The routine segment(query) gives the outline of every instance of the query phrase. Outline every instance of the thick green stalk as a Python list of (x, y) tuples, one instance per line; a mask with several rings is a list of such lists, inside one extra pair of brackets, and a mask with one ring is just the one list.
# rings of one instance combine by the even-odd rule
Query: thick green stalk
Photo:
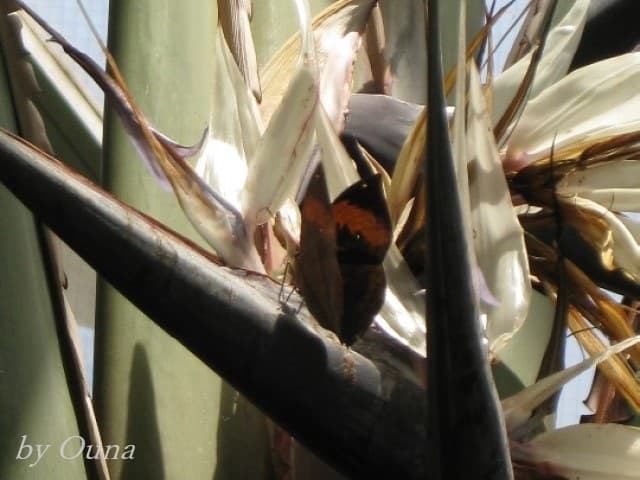
[[(60, 332), (57, 323), (55, 298), (48, 281), (47, 262), (42, 253), (42, 244), (33, 216), (4, 186), (0, 186), (0, 291), (0, 477), (15, 480), (38, 479), (50, 476), (82, 480), (89, 478), (81, 455), (69, 460), (61, 457), (60, 447), (71, 437), (70, 446), (77, 446), (75, 437), (81, 434), (76, 417), (76, 410), (70, 393), (58, 336)], [(2, 16), (0, 30), (0, 127), (18, 131), (18, 125), (7, 68), (8, 60), (5, 42), (9, 40), (6, 18)], [(38, 462), (35, 444), (50, 445)]]
[[(107, 443), (136, 444), (138, 452), (134, 461), (110, 461), (113, 478), (196, 479), (265, 478), (268, 467), (267, 438), (263, 419), (247, 401), (239, 397), (199, 360), (150, 321), (108, 284), (101, 282), (98, 289), (97, 309), (95, 393), (99, 421)], [(111, 0), (109, 46), (117, 60), (134, 97), (155, 127), (184, 143), (195, 143), (200, 137), (208, 121), (212, 84), (212, 64), (217, 13), (214, 2), (157, 0), (127, 1)], [(192, 238), (198, 238), (179, 207), (173, 194), (163, 192), (139, 160), (113, 112), (108, 110), (105, 123), (103, 184), (116, 196)]]
[[(254, 39), (258, 63), (260, 67), (264, 66), (272, 56), (288, 38), (299, 30), (299, 22), (295, 11), (294, 0), (272, 0), (268, 1), (253, 1), (253, 18), (251, 26)], [(309, 0), (312, 16), (334, 2), (332, 0)]]

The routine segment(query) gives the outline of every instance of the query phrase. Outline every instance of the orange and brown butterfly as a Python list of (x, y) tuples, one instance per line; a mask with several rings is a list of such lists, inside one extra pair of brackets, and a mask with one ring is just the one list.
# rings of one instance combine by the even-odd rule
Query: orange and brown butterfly
[(296, 259), (295, 282), (310, 312), (322, 326), (334, 332), (345, 344), (350, 345), (367, 329), (383, 304), (386, 285), (386, 281), (382, 263), (392, 240), (391, 223), (380, 176), (372, 175), (353, 184), (330, 203), (323, 172), (319, 168), (311, 180), (305, 197), (301, 204), (302, 221), (299, 252)]

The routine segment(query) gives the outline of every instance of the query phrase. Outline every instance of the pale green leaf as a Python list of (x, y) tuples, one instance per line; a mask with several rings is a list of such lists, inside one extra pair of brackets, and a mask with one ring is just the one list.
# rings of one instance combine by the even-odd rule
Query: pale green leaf
[(567, 149), (577, 150), (599, 140), (640, 129), (640, 92), (637, 87), (640, 81), (640, 53), (632, 53), (615, 57), (586, 66), (573, 72), (542, 92), (534, 99), (528, 102), (522, 116), (510, 138), (505, 162), (510, 169), (518, 170), (531, 163), (548, 155), (552, 141), (555, 136), (555, 151), (560, 154)]
[[(384, 23), (386, 40), (385, 55), (391, 65), (392, 82), (391, 87), (391, 95), (402, 100), (422, 105), (426, 104), (427, 83), (425, 74), (426, 70), (425, 17), (425, 0), (380, 0), (380, 7)], [(457, 57), (459, 30), (454, 26), (458, 25), (460, 1), (446, 1), (440, 3), (439, 20), (441, 27), (443, 67), (445, 73), (455, 65)], [(466, 36), (471, 39), (481, 28), (484, 18), (483, 2), (475, 0), (465, 0), (468, 13), (466, 17)]]
[(571, 172), (558, 185), (558, 193), (565, 194), (579, 194), (594, 189), (617, 188), (621, 189), (632, 188), (637, 188), (640, 184), (640, 163), (636, 160), (615, 160), (591, 166)]
[(287, 199), (293, 197), (305, 170), (314, 139), (314, 125), (313, 118), (319, 101), (317, 64), (308, 3), (304, 0), (297, 0), (296, 5), (300, 21), (302, 43), (299, 55), (299, 63), (283, 97), (258, 143), (254, 156), (249, 163), (250, 167), (242, 197), (243, 214), (250, 233), (257, 225), (265, 222), (274, 216)]
[(413, 52), (425, 52), (425, 21), (423, 0), (409, 0), (398, 4), (398, 0), (382, 0), (380, 4), (385, 30), (387, 45), (386, 53), (392, 64), (392, 75), (391, 94), (395, 97), (410, 102), (421, 104), (426, 104), (426, 55), (422, 54), (417, 55)]
[[(118, 444), (134, 443), (145, 446), (136, 450), (135, 460), (109, 461), (112, 478), (174, 478), (211, 479), (214, 475), (219, 478), (266, 478), (270, 467), (264, 419), (252, 406), (174, 339), (160, 329), (102, 280), (98, 288), (95, 389), (104, 442)], [(216, 2), (178, 2), (159, 0), (139, 0), (135, 2), (110, 0), (110, 48), (118, 60), (131, 91), (141, 108), (160, 129), (175, 138), (190, 142), (199, 137), (211, 114), (211, 93), (216, 52)], [(106, 121), (104, 182), (112, 193), (166, 225), (196, 241), (200, 239), (176, 203), (175, 197), (159, 191), (157, 185), (134, 155), (115, 115), (109, 114)], [(252, 462), (245, 461), (249, 454)]]
[(529, 385), (535, 383), (549, 338), (554, 315), (554, 304), (550, 298), (536, 290), (532, 290), (528, 315), (522, 326), (509, 341), (497, 354), (500, 361), (506, 365), (516, 375), (523, 385)]
[(613, 262), (616, 267), (622, 268), (636, 275), (640, 274), (640, 246), (634, 237), (617, 215), (606, 206), (586, 198), (577, 196), (566, 199), (561, 198), (561, 203), (566, 203), (585, 211), (596, 217), (601, 219), (606, 222), (610, 231), (610, 245), (612, 249), (613, 258)]
[(579, 169), (568, 174), (558, 186), (558, 192), (568, 196), (577, 195), (594, 201), (613, 211), (627, 211), (636, 212), (640, 211), (640, 163), (636, 160), (617, 160), (595, 165), (583, 169)]
[(512, 450), (514, 460), (539, 469), (543, 472), (572, 480), (623, 480), (640, 479), (640, 429), (619, 424), (583, 424), (575, 425), (541, 434), (526, 444), (514, 446)]
[(241, 73), (245, 83), (253, 93), (256, 99), (260, 100), (262, 94), (260, 83), (255, 49), (250, 26), (250, 22), (252, 14), (252, 0), (218, 0), (218, 10), (220, 23), (236, 63)]
[(303, 63), (292, 80), (282, 102), (272, 117), (262, 137), (258, 143), (255, 156), (251, 161), (246, 184), (242, 194), (242, 201), (244, 217), (248, 225), (257, 225), (265, 222), (274, 215), (287, 199), (293, 196), (306, 167), (314, 137), (313, 118), (318, 102), (318, 85), (314, 69)]
[(640, 342), (640, 336), (635, 336), (610, 347), (601, 354), (587, 359), (573, 366), (546, 377), (516, 394), (502, 401), (502, 405), (507, 429), (510, 433), (525, 423), (529, 418), (533, 410), (567, 383), (581, 373), (589, 369), (632, 346)]
[(411, 272), (397, 247), (392, 245), (383, 263), (387, 282), (387, 289), (383, 306), (374, 321), (378, 327), (391, 337), (410, 348), (419, 355), (426, 357), (426, 322), (425, 318), (426, 306), (426, 299), (424, 292)]
[(320, 106), (316, 112), (315, 126), (316, 130), (318, 143), (320, 147), (322, 155), (322, 160), (330, 199), (333, 200), (348, 187), (359, 180), (359, 176), (353, 163), (336, 133), (330, 119), (323, 106)]
[(357, 52), (361, 44), (361, 38), (375, 2), (371, 0), (361, 0), (348, 3), (315, 29), (315, 33), (321, 65), (320, 92), (322, 104), (337, 131), (341, 131), (344, 123), (344, 114), (351, 94), (353, 67)]
[(515, 213), (491, 128), (490, 121), (476, 68), (472, 65), (470, 71), (470, 93), (467, 140), (469, 153), (472, 157), (470, 163), (471, 181), (470, 188), (471, 222), (473, 230), (473, 243), (478, 264), (495, 302), (481, 302), (481, 312), (487, 315), (487, 337), (492, 351), (498, 351), (521, 326), (527, 315), (531, 291), (527, 253), (525, 247), (522, 228)]
[[(559, 24), (552, 29), (547, 38), (544, 51), (536, 72), (529, 98), (534, 98), (543, 90), (563, 77), (568, 70), (581, 37), (585, 22), (590, 0), (577, 0), (571, 9)], [(501, 117), (517, 91), (524, 77), (532, 56), (530, 52), (509, 68), (496, 77), (493, 84), (494, 91), (493, 118), (494, 123)]]
[[(313, 20), (313, 34), (317, 48), (317, 61), (320, 74), (320, 90), (322, 103), (336, 129), (341, 130), (344, 112), (350, 96), (354, 61), (361, 42), (361, 36), (371, 12), (375, 4), (375, 0), (340, 0), (327, 7)], [(262, 76), (264, 84), (264, 97), (261, 107), (265, 120), (269, 118), (282, 97), (287, 80), (292, 74), (295, 67), (300, 35), (294, 35), (282, 47), (264, 68)]]
[[(203, 180), (237, 209), (241, 211), (241, 193), (245, 184), (247, 173), (247, 157), (253, 153), (260, 134), (259, 115), (257, 109), (251, 109), (252, 99), (248, 92), (241, 75), (232, 59), (221, 31), (219, 28), (216, 37), (216, 54), (214, 58), (214, 69), (212, 110), (206, 139), (196, 157), (196, 171)], [(235, 96), (229, 93), (235, 91)]]
[[(460, 2), (460, 16), (458, 24), (459, 37), (458, 42), (458, 50), (455, 95), (455, 112), (460, 113), (453, 116), (453, 132), (452, 149), (462, 213), (467, 238), (472, 238), (470, 211), (471, 203), (469, 189), (469, 184), (466, 133), (466, 120), (465, 116), (467, 97), (467, 74), (465, 25), (466, 19), (466, 2)], [(469, 241), (470, 262), (477, 268), (477, 259)]]

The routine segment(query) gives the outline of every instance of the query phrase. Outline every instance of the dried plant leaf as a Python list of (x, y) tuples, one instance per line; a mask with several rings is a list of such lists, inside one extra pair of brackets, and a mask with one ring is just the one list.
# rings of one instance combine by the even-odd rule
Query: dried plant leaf
[[(599, 370), (627, 402), (630, 407), (636, 412), (640, 411), (640, 383), (630, 368), (628, 363), (619, 356), (615, 356), (608, 361), (598, 365)], [(580, 343), (590, 356), (599, 355), (606, 351), (608, 347), (598, 335), (591, 329), (591, 325), (580, 315), (570, 312), (569, 319), (569, 327), (575, 334)], [(599, 301), (600, 314), (596, 318), (608, 323), (602, 325), (602, 330), (607, 330), (608, 326), (615, 325), (629, 327), (624, 313), (613, 301)], [(612, 338), (623, 338), (630, 339), (634, 332), (628, 327), (622, 336), (619, 329), (611, 334)], [(638, 346), (634, 345), (628, 354), (631, 362), (638, 366)]]
[(410, 348), (421, 357), (426, 357), (426, 322), (425, 318), (426, 306), (426, 299), (422, 289), (408, 267), (397, 247), (392, 244), (383, 263), (387, 282), (387, 290), (384, 303), (380, 312), (376, 317), (374, 321), (377, 326), (388, 335)]
[(538, 0), (534, 2), (528, 2), (524, 7), (518, 18), (524, 17), (524, 19), (505, 62), (505, 69), (511, 66), (529, 52), (533, 46), (538, 41), (543, 30), (544, 20), (548, 14), (548, 10), (555, 7), (555, 2), (551, 0)]
[(547, 156), (551, 141), (555, 137), (555, 149), (558, 159), (579, 156), (583, 150), (595, 143), (613, 136), (640, 130), (640, 94), (637, 88), (640, 77), (640, 53), (631, 53), (595, 63), (574, 71), (529, 101), (509, 141), (505, 163), (515, 170), (519, 170), (528, 165)]
[(541, 19), (542, 35), (541, 33), (539, 43), (533, 50), (522, 79), (517, 86), (515, 93), (507, 105), (504, 111), (495, 123), (494, 132), (495, 136), (502, 143), (507, 139), (522, 112), (524, 106), (526, 101), (531, 95), (533, 83), (536, 77), (537, 71), (544, 52), (549, 30), (551, 28), (553, 13), (557, 5), (557, 0), (552, 0), (553, 6), (547, 10)]
[(319, 99), (317, 62), (311, 24), (310, 14), (306, 0), (296, 0), (296, 5), (300, 23), (301, 41), (296, 70), (279, 105), (274, 113), (257, 145), (256, 152), (251, 160), (246, 184), (242, 194), (243, 216), (250, 232), (254, 231), (255, 227), (271, 219), (288, 198), (293, 198), (307, 167), (314, 139), (314, 117)]
[(510, 433), (524, 424), (530, 417), (533, 410), (567, 383), (581, 373), (593, 367), (632, 346), (640, 342), (640, 335), (626, 340), (610, 347), (603, 353), (585, 360), (576, 365), (549, 376), (524, 389), (520, 392), (502, 401), (503, 410), (507, 429)]
[(314, 116), (318, 103), (318, 87), (315, 69), (303, 64), (292, 80), (282, 102), (274, 114), (258, 144), (255, 155), (252, 160), (242, 198), (244, 218), (249, 225), (257, 225), (265, 222), (274, 215), (287, 199), (293, 197), (296, 189), (306, 168), (314, 137)]
[(426, 57), (423, 53), (416, 56), (415, 52), (426, 52), (424, 13), (424, 5), (422, 0), (411, 0), (403, 2), (399, 6), (397, 1), (381, 1), (380, 6), (385, 27), (387, 47), (387, 56), (392, 66), (392, 83), (391, 94), (395, 97), (405, 101), (422, 104), (426, 104)]
[(262, 94), (259, 76), (255, 49), (250, 27), (250, 22), (252, 15), (252, 0), (218, 0), (218, 9), (219, 21), (233, 56), (246, 84), (252, 92), (258, 102), (261, 100)]
[(624, 399), (616, 390), (615, 386), (607, 379), (601, 371), (596, 371), (591, 386), (588, 397), (584, 401), (585, 406), (594, 414), (583, 414), (580, 418), (580, 423), (593, 423), (598, 424), (613, 423), (628, 424), (629, 420), (633, 417), (633, 412)]
[[(554, 314), (554, 305), (552, 299), (536, 290), (532, 290), (528, 317), (520, 328), (509, 341), (504, 348), (499, 351), (497, 355), (498, 359), (510, 369), (518, 378), (523, 385), (529, 385), (535, 383), (550, 336)], [(530, 341), (533, 337), (537, 341)]]
[(361, 145), (358, 142), (357, 146), (360, 153), (372, 171), (374, 171), (380, 175), (385, 193), (389, 190), (391, 182), (391, 178), (382, 164)]
[[(466, 137), (467, 133), (466, 107), (467, 103), (467, 62), (465, 56), (466, 39), (465, 35), (466, 27), (466, 2), (460, 2), (460, 17), (458, 21), (458, 53), (456, 67), (455, 96), (455, 111), (453, 119), (452, 150), (456, 173), (464, 226), (468, 239), (472, 238), (470, 214), (471, 204), (469, 190), (468, 162)], [(470, 261), (477, 266), (477, 262), (469, 241), (470, 253)]]
[(105, 53), (110, 69), (110, 75), (103, 71), (86, 55), (76, 49), (31, 10), (22, 5), (25, 10), (51, 35), (76, 62), (89, 73), (104, 91), (107, 99), (112, 103), (136, 149), (158, 177), (166, 180), (172, 187), (183, 210), (196, 229), (228, 264), (258, 271), (264, 270), (239, 212), (231, 203), (214, 191), (199, 177), (174, 146), (157, 136), (129, 93), (115, 61), (102, 42), (98, 39)]
[(527, 466), (529, 470), (536, 470), (547, 477), (587, 480), (623, 480), (640, 479), (638, 467), (640, 463), (640, 429), (632, 427), (614, 424), (597, 425), (591, 424), (575, 425), (541, 434), (526, 444), (512, 445), (512, 453), (515, 463)]
[[(604, 375), (602, 371), (596, 371), (594, 377), (589, 394), (583, 403), (594, 413), (581, 416), (581, 423), (627, 423), (629, 419), (633, 416), (633, 412), (628, 403), (616, 390), (616, 386)], [(632, 329), (637, 330), (639, 326), (637, 308), (640, 303), (632, 300), (623, 299), (624, 306), (630, 308), (626, 313), (629, 325)]]
[(361, 179), (351, 159), (340, 140), (336, 134), (330, 119), (321, 104), (317, 110), (316, 114), (315, 125), (318, 143), (321, 149), (322, 161), (326, 177), (330, 200), (332, 201), (342, 192), (351, 185)]
[[(545, 46), (528, 96), (532, 99), (546, 88), (562, 78), (568, 70), (583, 31), (590, 0), (577, 0), (572, 8), (558, 25), (551, 30), (545, 42)], [(533, 54), (530, 52), (509, 68), (496, 77), (493, 83), (494, 92), (493, 117), (494, 124), (502, 117), (524, 78)]]
[[(12, 95), (22, 135), (29, 139), (40, 148), (49, 153), (53, 152), (48, 138), (42, 117), (32, 99), (40, 90), (32, 65), (28, 62), (28, 55), (24, 50), (21, 35), (22, 24), (18, 14), (11, 14), (6, 17), (5, 27), (2, 33), (5, 47), (4, 54), (8, 57), (6, 61), (12, 83)], [(2, 14), (17, 9), (18, 5), (9, 4), (3, 7)]]
[(531, 291), (527, 253), (524, 242), (523, 231), (514, 210), (495, 142), (477, 71), (472, 64), (470, 75), (470, 93), (467, 141), (469, 154), (473, 156), (470, 165), (470, 188), (471, 222), (473, 230), (473, 242), (477, 261), (486, 281), (488, 289), (497, 301), (492, 305), (483, 301), (479, 310), (487, 315), (487, 335), (492, 352), (498, 351), (521, 326), (527, 315)]
[[(466, 5), (463, 1), (460, 5), (460, 16), (458, 24), (459, 37), (458, 42), (458, 54), (455, 78), (455, 112), (461, 112), (459, 116), (454, 114), (454, 127), (452, 147), (453, 156), (456, 172), (457, 182), (465, 234), (468, 239), (469, 257), (473, 276), (476, 307), (479, 308), (481, 296), (487, 304), (495, 305), (495, 300), (486, 283), (483, 273), (480, 269), (476, 251), (471, 240), (474, 236), (471, 217), (471, 207), (473, 203), (470, 192), (470, 181), (468, 173), (470, 162), (468, 155), (473, 155), (478, 146), (471, 141), (468, 149), (466, 138), (468, 134), (467, 130), (472, 125), (466, 119), (467, 91), (468, 85), (466, 72), (467, 64), (465, 48), (466, 42), (465, 32), (466, 28)], [(475, 66), (470, 66), (470, 70), (474, 71)], [(481, 141), (487, 142), (484, 136)]]
[[(59, 47), (48, 41), (49, 35), (24, 11), (17, 12), (23, 24), (22, 32), (22, 40), (34, 63), (38, 65), (40, 73), (46, 77), (45, 81), (63, 96), (69, 109), (82, 125), (88, 136), (88, 140), (98, 147), (102, 141), (103, 113), (103, 103), (98, 101), (98, 96), (81, 80), (84, 73), (67, 55), (60, 51)], [(96, 179), (99, 175), (98, 159), (78, 158), (77, 161), (83, 169), (91, 178)], [(42, 109), (52, 108), (48, 105), (40, 105)]]
[(391, 93), (391, 87), (392, 79), (390, 65), (386, 55), (386, 38), (384, 30), (384, 24), (379, 4), (378, 2), (371, 13), (371, 16), (366, 28), (366, 48), (371, 70), (373, 89), (376, 93), (388, 95)]
[[(395, 223), (410, 200), (415, 194), (415, 185), (418, 178), (421, 162), (424, 155), (424, 146), (426, 139), (427, 124), (426, 119), (426, 109), (422, 108), (421, 112), (413, 124), (398, 156), (389, 193), (389, 207), (392, 219)], [(481, 45), (489, 31), (491, 24), (487, 24), (474, 37), (471, 42), (464, 50), (464, 56), (459, 53), (457, 65), (449, 71), (445, 79), (445, 92), (447, 93), (456, 85), (460, 67), (460, 58), (464, 58), (466, 62), (471, 59)], [(505, 6), (493, 18), (491, 22), (495, 22), (506, 10)], [(454, 112), (454, 108), (447, 108), (450, 119)], [(466, 70), (462, 68), (461, 72)]]
[(219, 193), (239, 211), (242, 211), (241, 195), (247, 178), (249, 161), (254, 154), (263, 129), (257, 105), (240, 72), (225, 41), (222, 31), (218, 29), (216, 40), (216, 53), (214, 63), (214, 84), (212, 106), (207, 133), (203, 144), (196, 153), (196, 173), (215, 191)]
[[(333, 122), (337, 124), (349, 99), (352, 64), (355, 58), (355, 52), (371, 12), (375, 4), (375, 0), (341, 0), (328, 7), (314, 18), (312, 25), (318, 50), (318, 64), (321, 75), (321, 83), (322, 101)], [(287, 41), (263, 69), (261, 73), (263, 84), (263, 99), (261, 106), (263, 118), (267, 121), (280, 103), (288, 80), (292, 75), (296, 65), (297, 53), (299, 49), (300, 36), (296, 34)]]
[[(154, 160), (154, 154), (148, 149), (131, 105), (126, 94), (113, 78), (103, 71), (101, 67), (87, 55), (77, 49), (72, 45), (32, 10), (20, 2), (23, 9), (51, 36), (53, 41), (59, 44), (64, 50), (96, 83), (104, 92), (106, 97), (112, 100), (114, 109), (119, 115), (128, 134), (134, 148), (148, 169), (156, 178), (162, 187), (169, 191), (170, 184), (162, 170)], [(164, 144), (169, 144), (178, 151), (177, 144), (166, 137), (160, 135), (154, 131), (159, 140)]]
[[(605, 251), (605, 246), (610, 249), (612, 267), (622, 268), (634, 275), (640, 275), (640, 246), (621, 220), (610, 210), (605, 206), (588, 199), (580, 197), (574, 197), (562, 201), (563, 211), (567, 212), (567, 221), (575, 221), (575, 225), (586, 239), (592, 239), (593, 246), (596, 251)], [(602, 241), (598, 241), (598, 235), (589, 235), (590, 230), (599, 222), (604, 222), (606, 230)], [(585, 214), (594, 221), (583, 222), (573, 219), (581, 213)]]
[(277, 213), (274, 223), (274, 234), (286, 250), (288, 258), (293, 258), (298, 250), (299, 246), (299, 241), (301, 229), (301, 214), (298, 205), (290, 198)]
[[(584, 330), (584, 333), (578, 334), (578, 340), (593, 352), (597, 352), (597, 347), (603, 345), (602, 340), (596, 336), (591, 326), (597, 326), (614, 341), (622, 341), (634, 336), (634, 331), (629, 327), (624, 309), (616, 303), (581, 270), (572, 262), (565, 259), (567, 277), (570, 282), (573, 293), (571, 303), (573, 308), (569, 310), (569, 327), (576, 331)], [(548, 275), (553, 272), (558, 261), (556, 250), (527, 234), (526, 238), (528, 251), (537, 275)], [(640, 346), (633, 346), (629, 352), (634, 364), (640, 365)], [(540, 270), (540, 262), (546, 263), (547, 267), (546, 273)], [(581, 317), (588, 318), (591, 325), (579, 323), (585, 320)], [(581, 315), (576, 316), (573, 309), (577, 309)], [(592, 342), (593, 348), (588, 346), (588, 342)]]
[[(236, 102), (236, 115), (240, 130), (237, 134), (241, 137), (237, 140), (240, 144), (248, 163), (254, 157), (258, 141), (263, 134), (264, 128), (257, 103), (244, 82), (241, 73), (234, 62), (230, 50), (218, 30), (218, 51), (222, 54), (217, 56), (217, 62), (224, 60), (224, 65), (219, 63), (217, 73), (222, 77), (218, 80), (224, 83), (227, 77), (233, 90), (214, 86), (214, 99), (210, 122), (210, 129), (221, 128), (221, 124), (228, 120), (220, 117), (220, 111), (217, 107), (216, 102), (229, 102), (229, 110), (233, 111), (232, 102)], [(223, 101), (222, 96), (229, 97)], [(223, 112), (229, 111), (225, 109)]]
[(595, 202), (613, 211), (640, 212), (640, 184), (638, 180), (640, 173), (640, 160), (614, 160), (574, 171), (566, 175), (558, 187), (558, 192), (568, 196), (577, 195)]
[(420, 114), (404, 144), (398, 158), (392, 179), (391, 186), (388, 197), (389, 209), (392, 220), (395, 223), (398, 219), (405, 206), (412, 196), (414, 196), (415, 187), (420, 171), (420, 167), (424, 157), (426, 138), (426, 129), (427, 121), (425, 108)]

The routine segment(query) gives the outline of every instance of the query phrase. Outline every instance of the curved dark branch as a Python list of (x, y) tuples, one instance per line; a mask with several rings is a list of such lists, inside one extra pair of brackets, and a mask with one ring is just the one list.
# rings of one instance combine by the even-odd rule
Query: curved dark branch
[(234, 271), (215, 264), (212, 257), (187, 240), (115, 199), (87, 180), (13, 136), (0, 131), (0, 180), (93, 267), (157, 324), (223, 377), (299, 440), (337, 468), (356, 478), (428, 478), (424, 454), (425, 436), (424, 425), (425, 408), (422, 391), (412, 383), (399, 378), (392, 388), (371, 361), (341, 345), (327, 332), (304, 321), (277, 301), (279, 287), (266, 277), (242, 271)]

